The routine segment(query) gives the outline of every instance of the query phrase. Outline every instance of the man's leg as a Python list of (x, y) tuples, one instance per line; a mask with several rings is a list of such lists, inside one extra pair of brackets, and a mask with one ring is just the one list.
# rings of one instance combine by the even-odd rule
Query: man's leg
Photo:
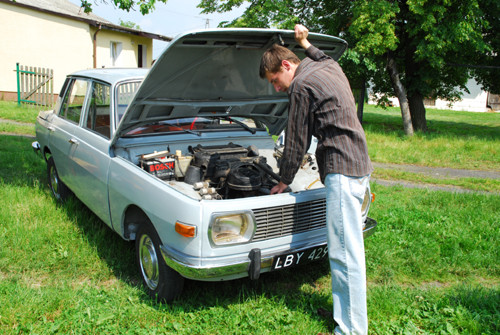
[(364, 246), (361, 217), (361, 206), (366, 188), (369, 181), (368, 177), (357, 178), (336, 174), (328, 174), (325, 181), (327, 206), (327, 223), (329, 256), (332, 278), (333, 312), (334, 318), (338, 325), (335, 329), (335, 334), (367, 334), (368, 325), (367, 318), (366, 293), (366, 272)]

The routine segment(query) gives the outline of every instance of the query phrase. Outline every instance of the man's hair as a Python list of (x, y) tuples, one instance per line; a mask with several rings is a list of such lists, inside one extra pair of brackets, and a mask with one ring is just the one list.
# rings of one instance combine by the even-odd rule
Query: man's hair
[(280, 71), (283, 59), (292, 62), (290, 63), (299, 64), (301, 60), (291, 51), (287, 48), (274, 43), (269, 49), (265, 51), (261, 58), (259, 74), (262, 79), (266, 78), (266, 73), (276, 73)]

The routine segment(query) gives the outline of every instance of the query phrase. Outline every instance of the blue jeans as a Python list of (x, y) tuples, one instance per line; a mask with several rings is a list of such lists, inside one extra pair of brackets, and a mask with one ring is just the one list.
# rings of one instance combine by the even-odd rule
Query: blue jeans
[(369, 184), (369, 176), (361, 177), (350, 177), (339, 174), (328, 174), (325, 179), (326, 193), (326, 212), (328, 248), (332, 279), (333, 315), (338, 326), (334, 330), (334, 334), (367, 334), (368, 330), (366, 295), (366, 271), (364, 247), (362, 228), (361, 208), (366, 188)]

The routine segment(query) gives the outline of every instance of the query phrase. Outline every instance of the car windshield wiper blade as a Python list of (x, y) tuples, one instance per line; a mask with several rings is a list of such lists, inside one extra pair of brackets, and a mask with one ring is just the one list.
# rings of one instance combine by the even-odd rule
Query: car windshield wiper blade
[(245, 129), (253, 134), (257, 133), (256, 132), (256, 130), (250, 127), (243, 122), (240, 121), (232, 118), (228, 116), (212, 116), (212, 118), (221, 119), (228, 121), (233, 122), (239, 125)]

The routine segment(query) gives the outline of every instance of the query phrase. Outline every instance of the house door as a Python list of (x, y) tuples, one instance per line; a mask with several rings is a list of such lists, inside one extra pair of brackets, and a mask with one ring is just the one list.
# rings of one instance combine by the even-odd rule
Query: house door
[(147, 67), (147, 46), (140, 44), (138, 46), (138, 67), (140, 68)]

